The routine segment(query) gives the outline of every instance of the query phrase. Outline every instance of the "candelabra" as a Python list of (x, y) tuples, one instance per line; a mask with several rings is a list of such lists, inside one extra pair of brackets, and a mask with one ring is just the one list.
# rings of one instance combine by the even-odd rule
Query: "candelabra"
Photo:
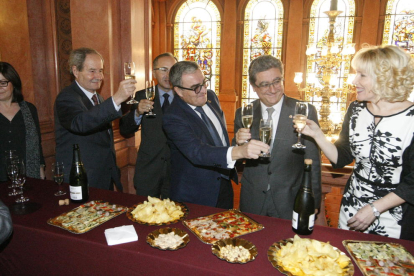
[[(352, 57), (355, 52), (355, 44), (346, 44), (335, 42), (334, 31), (336, 17), (343, 11), (332, 10), (324, 12), (329, 18), (329, 33), (326, 39), (320, 41), (316, 44), (311, 44), (307, 46), (306, 54), (308, 57), (308, 63), (315, 64), (316, 73), (312, 71), (312, 66), (308, 66), (306, 83), (304, 88), (300, 88), (303, 81), (303, 74), (300, 72), (295, 73), (294, 81), (298, 88), (302, 99), (315, 105), (319, 114), (319, 123), (322, 131), (332, 140), (336, 140), (338, 134), (341, 129), (344, 111), (345, 112), (348, 95), (354, 91), (351, 81), (352, 82), (354, 75), (349, 73), (349, 64)], [(344, 73), (342, 77), (343, 80), (341, 88), (338, 84), (338, 71), (342, 69)]]

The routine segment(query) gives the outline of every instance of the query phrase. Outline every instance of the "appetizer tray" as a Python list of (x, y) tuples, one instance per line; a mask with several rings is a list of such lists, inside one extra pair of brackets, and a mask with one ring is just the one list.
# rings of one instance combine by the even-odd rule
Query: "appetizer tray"
[[(289, 243), (293, 243), (294, 239), (290, 237), (290, 239), (283, 240), (276, 242), (270, 246), (267, 253), (268, 259), (271, 263), (273, 267), (279, 270), (283, 274), (290, 276), (301, 274), (301, 273), (295, 273), (293, 270), (299, 269), (299, 266), (291, 268), (287, 268), (282, 266), (277, 256), (278, 251)], [(351, 260), (347, 257), (346, 257), (349, 261), (348, 265), (342, 268), (342, 272), (338, 275), (350, 276), (354, 275), (354, 266)], [(299, 264), (300, 262), (299, 258), (306, 258), (307, 262), (312, 259), (307, 256), (300, 256), (296, 254), (292, 254), (292, 256), (286, 256), (295, 262), (297, 259)], [(333, 250), (339, 253), (339, 255), (344, 255), (346, 254), (335, 247), (332, 247)], [(304, 254), (308, 254), (308, 250), (302, 250)], [(325, 242), (319, 242), (322, 244), (326, 244)], [(302, 275), (308, 275), (304, 274), (302, 270)], [(318, 274), (321, 275), (323, 274)]]
[(226, 261), (230, 263), (234, 263), (243, 264), (254, 260), (258, 253), (256, 246), (248, 240), (237, 238), (230, 238), (228, 239), (220, 240), (212, 245), (212, 253), (220, 259)]
[(166, 222), (158, 223), (151, 223), (143, 221), (134, 217), (132, 213), (138, 205), (142, 204), (144, 203), (139, 203), (132, 206), (133, 207), (128, 208), (126, 215), (131, 221), (136, 222), (140, 224), (146, 225), (155, 226), (167, 225), (179, 222), (181, 220), (187, 216), (189, 212), (189, 210), (185, 204), (180, 202), (175, 202), (174, 200), (175, 205), (181, 208), (181, 211), (184, 213), (179, 218), (171, 220)]
[[(161, 250), (177, 250), (186, 246), (190, 240), (189, 237), (188, 233), (180, 229), (176, 228), (172, 228), (166, 227), (168, 228), (161, 228), (154, 231), (148, 234), (146, 238), (146, 242), (152, 247), (157, 248)], [(173, 244), (168, 241), (164, 240), (163, 242), (157, 241), (157, 237), (158, 239), (161, 234), (167, 235), (170, 234), (171, 236), (171, 233), (180, 237), (181, 237), (182, 241), (180, 244), (176, 245), (171, 245), (169, 244)]]
[(54, 218), (49, 219), (47, 222), (49, 224), (63, 229), (75, 234), (82, 234), (87, 232), (117, 216), (127, 211), (127, 207), (115, 204), (111, 204), (107, 202), (103, 202), (102, 200), (96, 200), (83, 204), (76, 208), (68, 212), (62, 214)]
[(403, 246), (397, 243), (390, 243), (371, 241), (344, 240), (343, 244), (361, 271), (365, 275), (405, 275), (414, 276), (414, 258)]
[(220, 240), (228, 238), (232, 238), (240, 236), (261, 230), (265, 227), (238, 210), (230, 210), (206, 216), (200, 217), (194, 219), (184, 220), (183, 224), (200, 239), (203, 243), (212, 244)]

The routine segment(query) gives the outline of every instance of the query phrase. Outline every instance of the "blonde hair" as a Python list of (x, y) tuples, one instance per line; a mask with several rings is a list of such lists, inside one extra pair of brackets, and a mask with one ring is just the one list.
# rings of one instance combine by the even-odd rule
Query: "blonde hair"
[(414, 82), (414, 61), (409, 54), (399, 47), (391, 45), (387, 45), (385, 46), (373, 46), (365, 47), (358, 51), (354, 57), (351, 64), (355, 70), (363, 71), (373, 79), (373, 93), (377, 95), (379, 98), (389, 102), (398, 102), (406, 100), (413, 90)]

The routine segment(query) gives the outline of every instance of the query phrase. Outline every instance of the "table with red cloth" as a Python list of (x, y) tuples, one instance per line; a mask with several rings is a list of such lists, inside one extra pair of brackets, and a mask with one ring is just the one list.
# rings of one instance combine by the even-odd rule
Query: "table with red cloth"
[[(150, 232), (167, 226), (152, 226), (143, 225), (130, 221), (124, 213), (84, 234), (74, 234), (60, 228), (47, 224), (48, 219), (55, 217), (80, 205), (72, 203), (68, 205), (58, 206), (59, 199), (69, 198), (69, 194), (57, 197), (53, 194), (59, 189), (53, 181), (28, 179), (25, 194), (33, 202), (41, 204), (41, 208), (34, 213), (23, 215), (12, 215), (14, 230), (11, 240), (0, 252), (0, 275), (261, 275), (280, 274), (267, 259), (267, 251), (274, 242), (293, 237), (294, 233), (291, 228), (291, 221), (263, 216), (246, 214), (264, 226), (263, 230), (243, 236), (257, 246), (258, 254), (254, 261), (244, 264), (232, 264), (219, 259), (212, 254), (211, 245), (203, 243), (180, 222), (168, 226), (183, 229), (189, 233), (190, 241), (187, 246), (176, 251), (165, 251), (154, 248), (146, 243), (146, 237)], [(315, 226), (314, 233), (306, 237), (329, 243), (349, 255), (342, 244), (342, 240), (359, 240), (393, 242), (401, 243), (414, 256), (414, 242), (319, 226)], [(90, 200), (99, 200), (130, 207), (145, 200), (145, 197), (100, 189), (90, 188)], [(138, 241), (112, 246), (107, 246), (104, 230), (124, 225), (133, 225), (138, 235)], [(223, 211), (222, 209), (186, 203), (189, 213), (186, 219), (209, 215)], [(11, 206), (15, 198), (7, 196), (8, 192), (7, 183), (0, 183), (0, 198), (6, 205)], [(362, 275), (355, 263), (355, 275)], [(63, 184), (66, 191), (68, 191), (68, 184)]]

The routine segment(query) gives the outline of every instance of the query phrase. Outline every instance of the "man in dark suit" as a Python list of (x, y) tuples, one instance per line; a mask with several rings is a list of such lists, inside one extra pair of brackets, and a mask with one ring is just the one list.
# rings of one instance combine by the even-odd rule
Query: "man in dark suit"
[[(120, 131), (122, 135), (127, 136), (136, 132), (141, 125), (141, 143), (139, 148), (135, 167), (134, 184), (137, 195), (167, 198), (169, 197), (170, 168), (170, 150), (167, 143), (167, 139), (162, 128), (162, 122), (163, 114), (174, 99), (174, 94), (171, 88), (168, 74), (170, 69), (177, 61), (175, 57), (170, 53), (163, 53), (155, 58), (153, 62), (153, 73), (158, 83), (155, 89), (155, 95), (154, 102), (146, 99), (145, 89), (137, 92), (134, 98), (140, 102), (132, 106), (130, 111), (127, 115), (123, 116), (120, 122)], [(153, 116), (146, 115), (150, 109), (157, 115)]]
[(117, 91), (112, 97), (105, 100), (96, 92), (100, 87), (103, 80), (103, 58), (95, 49), (81, 48), (72, 51), (69, 60), (70, 71), (75, 77), (75, 81), (70, 85), (62, 90), (56, 98), (54, 110), (55, 122), (56, 150), (56, 161), (64, 163), (65, 182), (69, 182), (69, 175), (72, 162), (73, 144), (79, 145), (82, 160), (87, 174), (89, 186), (99, 188), (112, 190), (114, 182), (118, 189), (122, 191), (122, 185), (120, 181), (120, 173), (116, 163), (116, 157), (114, 147), (112, 126), (111, 122), (121, 116), (120, 106), (122, 102), (129, 98), (135, 90), (135, 80), (122, 80)]
[(270, 149), (267, 144), (254, 140), (242, 146), (231, 147), (229, 141), (224, 114), (221, 108), (217, 97), (213, 91), (207, 90), (208, 82), (197, 63), (189, 61), (181, 61), (172, 66), (169, 76), (173, 88), (177, 95), (163, 118), (163, 127), (167, 135), (171, 151), (171, 181), (170, 198), (177, 201), (182, 201), (228, 209), (233, 207), (233, 192), (230, 178), (237, 182), (237, 176), (234, 168), (235, 160), (243, 158), (257, 158), (262, 151), (266, 152)]
[[(271, 146), (271, 157), (267, 160), (246, 160), (241, 183), (240, 211), (288, 219), (292, 219), (294, 199), (303, 179), (304, 169), (304, 159), (313, 159), (312, 170), (312, 187), (315, 199), (315, 207), (319, 208), (321, 200), (321, 180), (320, 151), (314, 140), (308, 137), (302, 138), (306, 149), (297, 150), (291, 147), (297, 142), (297, 133), (294, 128), (291, 117), (294, 113), (297, 100), (284, 95), (283, 76), (283, 65), (281, 61), (272, 56), (265, 55), (259, 57), (252, 61), (249, 67), (249, 81), (260, 99), (253, 101), (253, 121), (251, 129), (243, 128), (240, 107), (236, 112), (234, 124), (235, 137), (232, 143), (243, 144), (247, 139), (259, 137), (259, 125), (260, 119), (268, 119), (269, 113), (273, 121), (273, 132)], [(308, 119), (318, 122), (316, 109), (310, 104)]]

